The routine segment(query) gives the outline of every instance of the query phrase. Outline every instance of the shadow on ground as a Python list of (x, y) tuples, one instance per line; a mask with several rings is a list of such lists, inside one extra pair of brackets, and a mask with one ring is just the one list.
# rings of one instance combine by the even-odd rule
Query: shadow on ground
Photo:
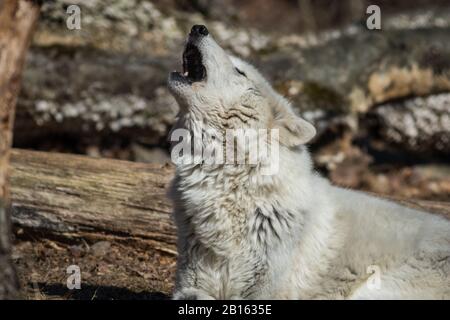
[[(147, 291), (135, 292), (125, 288), (110, 286), (104, 286), (82, 285), (81, 289), (69, 290), (65, 285), (59, 284), (52, 284), (38, 283), (40, 294), (46, 299), (51, 299), (54, 297), (58, 299), (83, 300), (167, 300), (171, 297), (161, 292), (149, 292)], [(30, 287), (34, 285), (29, 282)]]

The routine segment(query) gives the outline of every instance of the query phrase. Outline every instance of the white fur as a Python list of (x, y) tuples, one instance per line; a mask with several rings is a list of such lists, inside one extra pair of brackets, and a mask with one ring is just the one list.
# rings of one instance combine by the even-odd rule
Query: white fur
[[(237, 165), (178, 165), (171, 193), (175, 206), (174, 216), (178, 230), (178, 249), (179, 253), (175, 299), (436, 299), (450, 299), (450, 222), (442, 217), (411, 209), (358, 192), (337, 188), (313, 171), (310, 157), (304, 144), (314, 136), (315, 130), (310, 124), (295, 115), (288, 102), (273, 89), (253, 67), (237, 58), (228, 56), (209, 35), (199, 39), (189, 39), (200, 49), (207, 72), (206, 80), (191, 84), (174, 75), (169, 78), (169, 88), (179, 103), (181, 111), (176, 128), (185, 128), (195, 134), (201, 129), (201, 124), (219, 131), (228, 128), (275, 128), (280, 130), (280, 168), (276, 174), (269, 176), (260, 175), (261, 166)], [(366, 269), (375, 265), (380, 271), (380, 287), (375, 288), (368, 285), (373, 279)], [(239, 74), (235, 67), (246, 73), (246, 77)]]

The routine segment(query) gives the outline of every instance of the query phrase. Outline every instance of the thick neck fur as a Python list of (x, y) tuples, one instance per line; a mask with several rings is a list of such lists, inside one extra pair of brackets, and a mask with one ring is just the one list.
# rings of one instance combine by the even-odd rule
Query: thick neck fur
[[(238, 256), (247, 256), (249, 269), (258, 264), (262, 269), (249, 271), (249, 277), (253, 277), (255, 272), (270, 277), (272, 273), (283, 272), (267, 266), (274, 260), (287, 262), (295, 256), (293, 250), (295, 243), (306, 242), (305, 250), (314, 250), (328, 246), (328, 237), (323, 237), (320, 233), (330, 232), (331, 226), (332, 212), (328, 212), (327, 201), (324, 194), (316, 194), (315, 190), (324, 190), (323, 185), (329, 184), (313, 172), (310, 157), (306, 147), (294, 148), (279, 147), (279, 171), (271, 175), (261, 175), (258, 166), (224, 164), (211, 166), (198, 164), (178, 165), (172, 189), (172, 197), (175, 203), (175, 218), (179, 229), (180, 251), (192, 253), (192, 250), (202, 250), (202, 256), (209, 255), (215, 260), (221, 257), (226, 261)], [(316, 263), (305, 266), (299, 265), (300, 273), (306, 286), (312, 280), (308, 268), (317, 268), (324, 258), (317, 257)], [(192, 131), (198, 130), (191, 118), (181, 118), (177, 125)], [(304, 235), (301, 231), (305, 224), (319, 224), (317, 234)], [(314, 216), (310, 213), (318, 210), (317, 203), (322, 203), (324, 215)], [(241, 262), (240, 269), (245, 269)]]

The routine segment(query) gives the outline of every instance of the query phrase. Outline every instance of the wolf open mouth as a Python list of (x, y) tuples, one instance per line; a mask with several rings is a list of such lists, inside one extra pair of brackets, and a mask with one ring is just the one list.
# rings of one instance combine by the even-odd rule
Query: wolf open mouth
[(183, 53), (183, 75), (188, 81), (193, 82), (203, 81), (206, 77), (206, 69), (202, 63), (202, 57), (201, 53), (197, 47), (191, 43), (188, 43)]

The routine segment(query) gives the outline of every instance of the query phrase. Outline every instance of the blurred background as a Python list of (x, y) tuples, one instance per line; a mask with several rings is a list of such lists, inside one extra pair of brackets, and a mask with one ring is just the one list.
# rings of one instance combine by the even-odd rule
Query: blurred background
[[(156, 163), (169, 162), (167, 136), (179, 108), (165, 87), (169, 71), (180, 69), (184, 40), (192, 25), (204, 23), (219, 43), (231, 53), (242, 57), (257, 66), (278, 91), (289, 98), (299, 113), (317, 127), (318, 135), (310, 146), (317, 169), (338, 185), (400, 197), (450, 201), (450, 0), (404, 0), (376, 1), (354, 0), (267, 0), (263, 1), (211, 0), (56, 0), (43, 2), (40, 20), (25, 66), (21, 94), (18, 101), (14, 138), (14, 147)], [(114, 297), (137, 298), (133, 292), (144, 290), (159, 291), (162, 297), (171, 291), (174, 260), (148, 251), (137, 252), (99, 244), (99, 255), (84, 255), (83, 244), (61, 249), (58, 244), (46, 242), (40, 245), (25, 242), (18, 245), (14, 257), (31, 296), (39, 298), (42, 292), (60, 297), (65, 295), (64, 285), (41, 285), (37, 282), (65, 283), (65, 262), (83, 258), (90, 271), (82, 275), (92, 283), (78, 294), (80, 298), (111, 297), (112, 291), (105, 291), (112, 283), (117, 287)], [(368, 30), (366, 9), (372, 3), (381, 7), (381, 30)], [(81, 30), (69, 30), (66, 25), (68, 5), (77, 4), (81, 10)], [(138, 298), (153, 298), (153, 293), (149, 293)], [(99, 283), (107, 286), (97, 293)], [(108, 275), (104, 280), (99, 274)]]
[[(167, 134), (177, 113), (177, 106), (164, 85), (169, 71), (180, 68), (184, 39), (194, 23), (205, 23), (219, 43), (231, 52), (255, 64), (282, 94), (287, 96), (304, 116), (318, 127), (319, 135), (311, 146), (317, 167), (337, 184), (377, 192), (428, 199), (450, 200), (449, 162), (450, 146), (450, 0), (401, 0), (379, 1), (351, 0), (340, 1), (322, 0), (243, 1), (195, 0), (116, 0), (106, 1), (59, 0), (44, 2), (42, 13), (25, 69), (23, 87), (18, 105), (14, 147), (81, 154), (146, 162), (168, 162)], [(367, 30), (366, 25), (368, 4), (377, 4), (381, 7), (382, 30)], [(67, 7), (75, 3), (81, 8), (81, 30), (70, 30), (66, 27)]]

